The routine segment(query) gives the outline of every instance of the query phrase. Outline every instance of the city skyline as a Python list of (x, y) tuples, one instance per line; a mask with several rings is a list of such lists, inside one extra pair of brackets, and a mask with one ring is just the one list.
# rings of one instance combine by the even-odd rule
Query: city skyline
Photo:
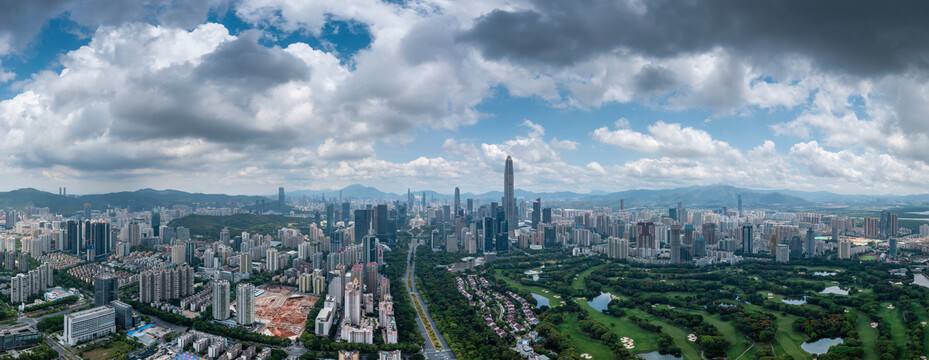
[[(352, 1), (323, 3), (214, 0), (125, 5), (101, 11), (89, 1), (13, 2), (0, 16), (0, 174), (0, 189), (68, 187), (71, 193), (82, 194), (150, 188), (233, 194), (269, 194), (279, 185), (289, 189), (334, 189), (357, 183), (399, 193), (407, 188), (440, 190), (455, 184), (472, 193), (498, 190), (505, 157), (512, 155), (518, 188), (533, 191), (614, 191), (724, 184), (753, 189), (782, 189), (875, 195), (924, 193), (927, 187), (929, 123), (929, 71), (926, 61), (929, 33), (922, 2), (906, 2), (897, 9), (866, 2), (847, 9), (842, 2), (717, 3), (492, 1), (477, 3)], [(692, 23), (684, 14), (706, 18)]]

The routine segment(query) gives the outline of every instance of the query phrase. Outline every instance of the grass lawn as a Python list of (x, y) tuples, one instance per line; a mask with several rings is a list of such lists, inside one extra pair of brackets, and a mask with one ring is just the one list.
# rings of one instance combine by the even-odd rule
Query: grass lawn
[(774, 348), (777, 355), (787, 354), (791, 356), (796, 360), (811, 359), (812, 355), (801, 349), (800, 345), (806, 340), (806, 336), (795, 331), (792, 326), (793, 322), (797, 317), (792, 315), (766, 310), (769, 315), (773, 315), (777, 318), (776, 323), (777, 329), (775, 335), (775, 341)]
[[(620, 318), (605, 314), (592, 308), (586, 301), (582, 299), (577, 301), (582, 309), (586, 310), (591, 318), (600, 322), (609, 328), (618, 338), (627, 337), (633, 339), (635, 348), (629, 352), (636, 353), (640, 353), (656, 351), (657, 347), (658, 334), (652, 333), (644, 330), (634, 324), (625, 317)], [(652, 319), (650, 315), (641, 313), (634, 310), (626, 309), (627, 313), (639, 316), (648, 319)]]
[(713, 325), (719, 330), (721, 335), (731, 344), (726, 352), (728, 357), (731, 359), (735, 359), (747, 349), (751, 344), (751, 340), (737, 331), (738, 330), (731, 324), (733, 323), (723, 321), (718, 315), (710, 315), (704, 312), (700, 312), (692, 310), (684, 310), (685, 312), (693, 314), (699, 314), (703, 317), (705, 321)]
[(584, 289), (585, 287), (584, 278), (585, 280), (586, 276), (600, 268), (605, 265), (600, 265), (589, 268), (578, 274), (576, 278), (572, 280), (572, 286), (576, 289)]
[(890, 328), (891, 337), (897, 347), (900, 354), (901, 354), (908, 341), (906, 330), (900, 310), (896, 308), (894, 309), (888, 309), (887, 306), (891, 303), (882, 303), (878, 314)]
[[(662, 327), (662, 331), (668, 334), (672, 338), (675, 345), (682, 349), (682, 355), (684, 359), (699, 359), (701, 356), (695, 342), (691, 342), (687, 340), (687, 335), (691, 333), (690, 331), (647, 313), (632, 309), (626, 309), (627, 314), (633, 315), (647, 319), (652, 324), (658, 325)], [(639, 346), (636, 342), (636, 351), (638, 354)], [(600, 313), (605, 316), (610, 317), (612, 316)], [(647, 333), (649, 336), (653, 333)], [(603, 321), (598, 319), (598, 321)]]
[(517, 289), (524, 289), (549, 299), (549, 306), (553, 307), (561, 305), (562, 299), (558, 299), (554, 297), (556, 294), (548, 290), (541, 287), (533, 286), (525, 286), (516, 281), (505, 276), (501, 272), (498, 268), (494, 273), (494, 277), (505, 282), (508, 285)]
[(870, 319), (868, 315), (859, 311), (858, 314), (858, 320), (856, 329), (862, 342), (862, 344), (864, 351), (864, 360), (875, 360), (880, 359), (876, 349), (876, 342), (878, 335), (878, 329), (870, 327)]
[(126, 354), (133, 348), (128, 344), (122, 341), (112, 343), (108, 344), (104, 347), (88, 351), (81, 354), (82, 357), (89, 360), (102, 360), (115, 358), (119, 353)]
[(612, 353), (610, 349), (598, 340), (592, 339), (578, 329), (578, 320), (576, 314), (566, 313), (563, 321), (556, 326), (560, 333), (569, 335), (577, 350), (581, 354), (586, 353), (590, 354), (595, 359), (612, 359)]

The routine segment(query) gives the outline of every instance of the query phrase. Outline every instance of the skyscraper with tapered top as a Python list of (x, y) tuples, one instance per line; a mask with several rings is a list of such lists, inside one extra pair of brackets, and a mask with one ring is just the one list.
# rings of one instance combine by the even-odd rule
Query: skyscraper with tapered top
[(514, 178), (513, 163), (511, 157), (508, 155), (505, 162), (504, 187), (504, 204), (505, 218), (507, 222), (507, 232), (508, 236), (512, 236), (517, 228), (516, 209), (514, 189)]

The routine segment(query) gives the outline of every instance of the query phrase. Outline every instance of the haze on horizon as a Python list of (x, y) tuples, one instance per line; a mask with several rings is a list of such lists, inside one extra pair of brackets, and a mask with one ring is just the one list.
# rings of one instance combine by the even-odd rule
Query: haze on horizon
[(0, 1), (0, 191), (31, 187), (53, 192), (63, 185), (72, 193), (98, 193), (149, 188), (232, 194), (272, 194), (277, 189), (336, 189), (355, 183), (401, 194), (408, 188), (470, 192), (501, 191), (505, 157), (514, 158), (515, 188), (532, 191), (615, 191), (723, 184), (754, 189), (785, 189), (871, 195), (927, 193), (929, 178), (929, 2), (905, 1), (895, 3), (828, 1), (589, 1), (555, 2), (526, 0), (477, 2), (237, 0), (121, 2), (104, 6), (102, 0)]

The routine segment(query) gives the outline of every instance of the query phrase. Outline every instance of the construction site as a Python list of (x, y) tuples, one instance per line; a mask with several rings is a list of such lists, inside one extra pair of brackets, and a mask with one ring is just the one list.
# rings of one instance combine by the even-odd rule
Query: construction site
[(258, 288), (265, 292), (255, 299), (255, 312), (256, 320), (264, 325), (258, 333), (284, 338), (295, 339), (304, 331), (307, 316), (316, 302), (318, 297), (295, 292), (295, 287), (276, 285), (263, 285)]

